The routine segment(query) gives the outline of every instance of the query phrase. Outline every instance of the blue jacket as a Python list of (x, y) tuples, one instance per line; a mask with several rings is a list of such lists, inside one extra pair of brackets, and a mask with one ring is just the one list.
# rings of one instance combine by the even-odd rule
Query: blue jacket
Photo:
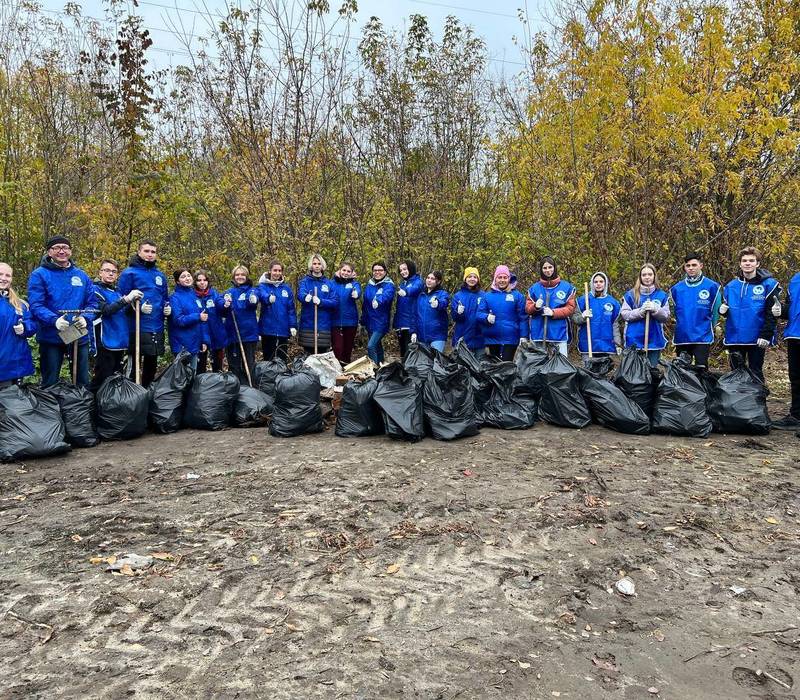
[[(462, 337), (469, 348), (474, 351), (482, 350), (485, 346), (482, 327), (477, 318), (478, 306), (483, 292), (479, 287), (472, 290), (465, 284), (453, 295), (451, 305), (451, 315), (454, 322), (453, 345), (454, 347)], [(458, 309), (459, 303), (465, 307), (463, 313), (459, 314)]]
[[(390, 278), (386, 277), (379, 282), (370, 279), (364, 290), (361, 323), (369, 335), (376, 332), (384, 334), (388, 333), (390, 326), (390, 318), (393, 299), (395, 295), (395, 285)], [(374, 300), (378, 300), (378, 309), (373, 309), (372, 304)]]
[(204, 309), (204, 304), (197, 296), (193, 287), (178, 286), (169, 298), (169, 303), (172, 308), (172, 312), (168, 319), (169, 340), (172, 352), (176, 354), (183, 350), (193, 354), (200, 353), (204, 330), (202, 326), (206, 324), (201, 321), (200, 315)]
[(724, 316), (726, 320), (724, 345), (754, 345), (760, 337), (775, 344), (776, 320), (771, 311), (774, 300), (780, 293), (780, 286), (770, 273), (762, 269), (758, 269), (753, 279), (745, 280), (742, 275), (726, 284), (722, 294), (723, 301), (729, 308)]
[(197, 297), (201, 300), (208, 314), (208, 319), (206, 323), (201, 324), (202, 342), (207, 345), (208, 349), (214, 351), (222, 349), (227, 346), (227, 332), (225, 326), (225, 319), (222, 313), (224, 305), (224, 299), (215, 288), (209, 288), (207, 295), (201, 296), (196, 292)]
[[(481, 328), (484, 340), (487, 345), (517, 345), (520, 340), (529, 336), (529, 327), (528, 316), (525, 310), (525, 298), (522, 293), (515, 289), (516, 278), (512, 275), (511, 282), (513, 286), (502, 291), (493, 287), (482, 294), (479, 300), (476, 316)], [(491, 312), (496, 318), (493, 324), (488, 323), (488, 316)]]
[[(530, 325), (530, 339), (534, 341), (564, 342), (570, 340), (569, 318), (575, 307), (572, 306), (568, 315), (562, 318), (549, 317), (547, 324), (547, 338), (544, 338), (544, 315), (538, 311), (531, 316)], [(554, 311), (566, 306), (575, 295), (575, 288), (568, 281), (559, 279), (558, 283), (551, 287), (545, 287), (540, 280), (528, 289), (528, 297), (534, 302), (541, 300)]]
[[(151, 314), (140, 314), (140, 326), (142, 331), (148, 333), (158, 333), (164, 331), (164, 318), (163, 311), (169, 297), (168, 285), (166, 276), (156, 267), (155, 263), (148, 263), (142, 260), (138, 255), (134, 255), (129, 262), (129, 267), (123, 270), (118, 281), (117, 287), (120, 294), (125, 295), (134, 289), (142, 291), (144, 295), (140, 303), (148, 302), (153, 306)], [(134, 311), (132, 305), (128, 313), (131, 319), (130, 330), (134, 331)]]
[[(241, 285), (229, 288), (223, 295), (231, 295), (232, 303), (228, 309), (224, 309), (224, 298), (221, 312), (226, 319), (225, 326), (227, 333), (227, 345), (238, 345), (237, 326), (242, 342), (253, 342), (259, 339), (259, 324), (256, 311), (260, 297), (258, 290), (248, 281)], [(256, 295), (256, 302), (252, 304), (250, 300), (251, 293)]]
[[(592, 318), (588, 320), (591, 325), (592, 345), (592, 351), (599, 353), (614, 353), (616, 349), (614, 329), (620, 314), (621, 303), (612, 296), (607, 294), (596, 296), (590, 293), (589, 298), (589, 306), (592, 313)], [(578, 328), (578, 348), (581, 353), (588, 353), (588, 339), (587, 326), (585, 323)], [(577, 300), (577, 305), (580, 312), (585, 311), (586, 303), (585, 295), (581, 295)]]
[[(273, 336), (285, 338), (289, 337), (291, 328), (297, 328), (297, 319), (294, 296), (292, 289), (285, 281), (275, 282), (268, 280), (260, 283), (256, 289), (261, 303), (258, 330), (259, 334), (265, 336)], [(269, 301), (270, 295), (275, 297), (274, 304)]]
[[(71, 263), (68, 268), (61, 268), (51, 261), (47, 256), (43, 256), (39, 267), (35, 268), (31, 274), (28, 283), (28, 299), (31, 313), (37, 324), (37, 340), (41, 343), (62, 344), (55, 325), (56, 320), (63, 315), (59, 310), (97, 309), (97, 303), (93, 289), (93, 282), (85, 272)], [(90, 326), (93, 321), (95, 313), (82, 314)], [(82, 346), (90, 341), (87, 334), (78, 342)], [(67, 320), (72, 320), (79, 314), (67, 314)]]
[[(361, 298), (362, 288), (359, 282), (355, 280), (344, 280), (335, 276), (333, 279), (337, 294), (338, 304), (332, 315), (332, 325), (335, 327), (354, 327), (358, 325), (359, 317), (357, 299)], [(354, 289), (357, 293), (356, 299), (351, 296)]]
[[(449, 293), (440, 288), (432, 291), (424, 290), (417, 298), (417, 313), (415, 327), (418, 341), (426, 344), (447, 339), (449, 326), (448, 309), (450, 298)], [(434, 309), (430, 303), (435, 297), (438, 301), (438, 306)]]
[(323, 332), (329, 332), (332, 327), (332, 317), (339, 304), (336, 287), (331, 279), (324, 277), (315, 277), (309, 274), (301, 279), (298, 286), (297, 297), (301, 304), (300, 330), (314, 330), (314, 302), (306, 302), (305, 298), (309, 293), (313, 296), (315, 288), (321, 301), (318, 308), (317, 317), (317, 330)]
[[(648, 350), (663, 350), (666, 346), (666, 339), (663, 327), (664, 322), (660, 317), (663, 312), (669, 318), (668, 294), (657, 287), (651, 294), (641, 293), (638, 307), (635, 303), (633, 289), (627, 291), (623, 297), (624, 305), (633, 310), (641, 309), (642, 305), (647, 301), (656, 301), (660, 303), (660, 311), (650, 313), (648, 345)], [(633, 346), (640, 349), (644, 349), (645, 332), (647, 323), (645, 314), (636, 318), (628, 320), (625, 326), (625, 347)]]
[(800, 340), (800, 273), (796, 273), (790, 280), (788, 290), (784, 314), (789, 322), (784, 331), (784, 339)]
[(716, 312), (720, 301), (720, 284), (702, 275), (697, 281), (690, 282), (686, 277), (671, 288), (669, 294), (674, 306), (676, 323), (673, 338), (674, 345), (689, 344), (712, 344), (714, 340), (713, 330)]
[(94, 321), (96, 336), (104, 349), (115, 351), (128, 350), (130, 332), (128, 314), (128, 304), (114, 285), (107, 285), (97, 279), (94, 284), (94, 292), (97, 302), (99, 312)]
[(415, 331), (415, 326), (417, 314), (417, 302), (418, 296), (422, 293), (424, 286), (422, 279), (417, 275), (413, 275), (406, 280), (402, 278), (399, 283), (398, 290), (405, 290), (406, 296), (397, 295), (396, 308), (393, 323), (393, 329), (402, 329), (406, 328)]
[[(31, 352), (27, 339), (36, 333), (37, 328), (28, 306), (23, 302), (21, 316), (5, 296), (0, 296), (0, 381), (16, 380), (34, 374), (34, 366)], [(18, 337), (12, 327), (18, 324), (21, 319), (24, 329), (24, 334)]]

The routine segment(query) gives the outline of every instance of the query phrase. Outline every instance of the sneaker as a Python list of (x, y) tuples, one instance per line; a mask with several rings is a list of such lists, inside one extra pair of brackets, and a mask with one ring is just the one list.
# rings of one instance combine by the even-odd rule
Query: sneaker
[(771, 423), (771, 428), (779, 430), (797, 430), (800, 426), (800, 420), (792, 415), (788, 415)]

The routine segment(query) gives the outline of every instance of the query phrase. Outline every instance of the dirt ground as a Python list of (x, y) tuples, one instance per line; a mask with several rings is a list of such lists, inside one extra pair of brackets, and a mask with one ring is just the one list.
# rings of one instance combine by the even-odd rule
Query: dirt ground
[[(791, 432), (756, 438), (714, 435), (706, 440), (623, 436), (598, 427), (573, 432), (539, 424), (525, 433), (485, 429), (478, 437), (451, 444), (427, 440), (410, 446), (380, 438), (345, 440), (331, 434), (276, 440), (263, 429), (179, 433), (103, 445), (55, 459), (0, 466), (0, 697), (429, 698), (797, 698), (800, 679), (800, 442)], [(151, 569), (113, 574), (102, 559), (127, 553), (158, 554)], [(623, 597), (614, 587), (624, 574), (635, 583), (636, 597)]]

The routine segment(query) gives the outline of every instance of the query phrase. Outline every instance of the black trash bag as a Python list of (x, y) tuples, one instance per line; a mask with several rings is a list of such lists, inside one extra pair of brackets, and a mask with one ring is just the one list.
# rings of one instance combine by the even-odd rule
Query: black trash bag
[(238, 394), (234, 404), (232, 422), (235, 427), (253, 427), (264, 426), (268, 423), (273, 411), (273, 398), (258, 389), (247, 386), (240, 386)]
[(706, 405), (708, 397), (703, 383), (697, 371), (692, 369), (684, 360), (678, 359), (672, 362), (665, 362), (666, 370), (662, 379), (658, 386), (658, 393), (654, 409), (652, 427), (654, 432), (665, 433), (677, 436), (706, 437), (711, 433), (713, 426)]
[(515, 395), (514, 390), (517, 374), (517, 368), (514, 363), (501, 361), (496, 358), (481, 358), (482, 371), (492, 389), (489, 398), (478, 407), (478, 413), (480, 421), (483, 426), (489, 426), (507, 430), (526, 429), (533, 426), (538, 416), (538, 400), (531, 396), (521, 396)]
[(64, 380), (60, 380), (55, 384), (50, 386), (43, 390), (52, 395), (58, 402), (65, 428), (66, 439), (73, 447), (88, 448), (96, 446), (100, 441), (95, 424), (95, 397), (86, 387), (74, 385)]
[(181, 429), (188, 391), (194, 379), (195, 373), (191, 366), (192, 355), (185, 351), (178, 354), (174, 360), (155, 380), (150, 386), (149, 423), (152, 429), (159, 433), (171, 433)]
[(231, 372), (211, 372), (198, 375), (193, 380), (187, 401), (183, 419), (184, 427), (206, 430), (220, 430), (230, 426), (235, 403), (239, 394), (240, 384), (238, 378)]
[(269, 430), (271, 435), (279, 437), (293, 437), (309, 433), (321, 432), (324, 428), (320, 403), (321, 386), (318, 375), (306, 367), (295, 371), (288, 371), (278, 376), (275, 381), (275, 398), (273, 414)]
[(130, 439), (139, 437), (146, 432), (148, 423), (148, 411), (150, 399), (150, 392), (121, 374), (114, 374), (105, 380), (96, 395), (97, 413), (97, 430), (102, 440), (111, 440)]
[(493, 384), (485, 372), (485, 364), (487, 360), (494, 364), (498, 359), (485, 356), (479, 359), (461, 338), (450, 356), (451, 360), (468, 369), (476, 407), (478, 411), (492, 396)]
[(614, 379), (615, 385), (621, 389), (625, 395), (639, 405), (648, 417), (652, 418), (656, 397), (656, 393), (660, 377), (658, 371), (650, 366), (645, 353), (631, 346), (623, 351), (621, 361)]
[(650, 432), (650, 420), (638, 404), (626, 396), (622, 390), (606, 377), (612, 366), (610, 358), (599, 358), (587, 361), (587, 368), (579, 370), (579, 379), (581, 392), (590, 409), (594, 421), (604, 427), (623, 433), (647, 436)]
[(380, 369), (377, 374), (378, 385), (373, 398), (382, 410), (386, 434), (391, 438), (415, 442), (421, 440), (425, 434), (424, 424), (423, 393), (424, 381), (409, 375), (398, 361)]
[(515, 395), (539, 399), (543, 389), (542, 371), (549, 359), (549, 354), (535, 343), (526, 340), (521, 343), (515, 354), (514, 361), (517, 371), (517, 376), (515, 386)]
[(378, 386), (377, 380), (370, 378), (363, 382), (349, 381), (343, 388), (341, 403), (338, 411), (335, 429), (335, 434), (340, 437), (361, 437), (384, 434), (383, 416), (380, 408), (373, 398)]
[(418, 343), (413, 343), (409, 345), (402, 362), (403, 368), (408, 376), (419, 379), (426, 380), (432, 368), (436, 352), (431, 347)]
[(591, 413), (580, 392), (580, 381), (578, 375), (578, 369), (564, 356), (556, 352), (541, 369), (538, 379), (543, 383), (539, 403), (539, 417), (547, 422), (558, 426), (577, 429), (588, 426), (592, 419)]
[(253, 386), (269, 396), (274, 400), (275, 394), (275, 380), (277, 376), (286, 372), (288, 368), (285, 362), (279, 358), (272, 359), (274, 360), (257, 362), (252, 376)]
[(57, 399), (46, 391), (27, 386), (12, 385), (0, 390), (0, 461), (4, 462), (62, 454), (69, 451), (71, 447), (65, 440), (65, 427)]
[(469, 370), (442, 356), (438, 356), (435, 360), (423, 390), (423, 410), (426, 427), (433, 438), (439, 440), (450, 440), (477, 435), (479, 431), (479, 426), (471, 384)]
[(708, 395), (707, 408), (715, 432), (763, 435), (770, 433), (771, 423), (767, 408), (768, 389), (748, 367), (739, 367), (717, 378), (706, 372), (704, 383)]

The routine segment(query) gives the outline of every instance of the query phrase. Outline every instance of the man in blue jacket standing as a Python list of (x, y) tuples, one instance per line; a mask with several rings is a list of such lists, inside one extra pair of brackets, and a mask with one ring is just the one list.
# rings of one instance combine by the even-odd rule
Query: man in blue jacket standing
[[(142, 359), (142, 367), (141, 380), (144, 387), (149, 386), (156, 374), (158, 357), (165, 352), (164, 318), (170, 316), (171, 310), (168, 301), (169, 296), (167, 278), (156, 266), (157, 248), (153, 241), (145, 239), (138, 246), (137, 254), (130, 259), (129, 265), (120, 276), (117, 290), (124, 297), (134, 290), (139, 290), (142, 294), (140, 305), (140, 355)], [(130, 330), (129, 345), (129, 356), (135, 358), (135, 309), (132, 304), (129, 313)], [(131, 362), (131, 379), (135, 378), (136, 371), (135, 362)]]
[(38, 325), (37, 337), (40, 354), (40, 368), (43, 387), (55, 384), (58, 380), (64, 356), (68, 355), (71, 365), (73, 360), (73, 343), (66, 344), (58, 333), (67, 331), (71, 326), (84, 334), (77, 341), (77, 384), (88, 387), (90, 382), (88, 365), (89, 345), (88, 329), (93, 321), (97, 305), (91, 278), (71, 261), (72, 251), (70, 240), (64, 236), (55, 236), (46, 242), (46, 252), (37, 268), (31, 273), (28, 284), (28, 300), (31, 312)]
[[(782, 305), (781, 316), (788, 321), (783, 333), (786, 343), (791, 396), (791, 401), (788, 415), (773, 422), (771, 427), (781, 430), (800, 430), (800, 271), (791, 278), (788, 288), (786, 302)], [(800, 437), (800, 432), (796, 432), (797, 436)]]

